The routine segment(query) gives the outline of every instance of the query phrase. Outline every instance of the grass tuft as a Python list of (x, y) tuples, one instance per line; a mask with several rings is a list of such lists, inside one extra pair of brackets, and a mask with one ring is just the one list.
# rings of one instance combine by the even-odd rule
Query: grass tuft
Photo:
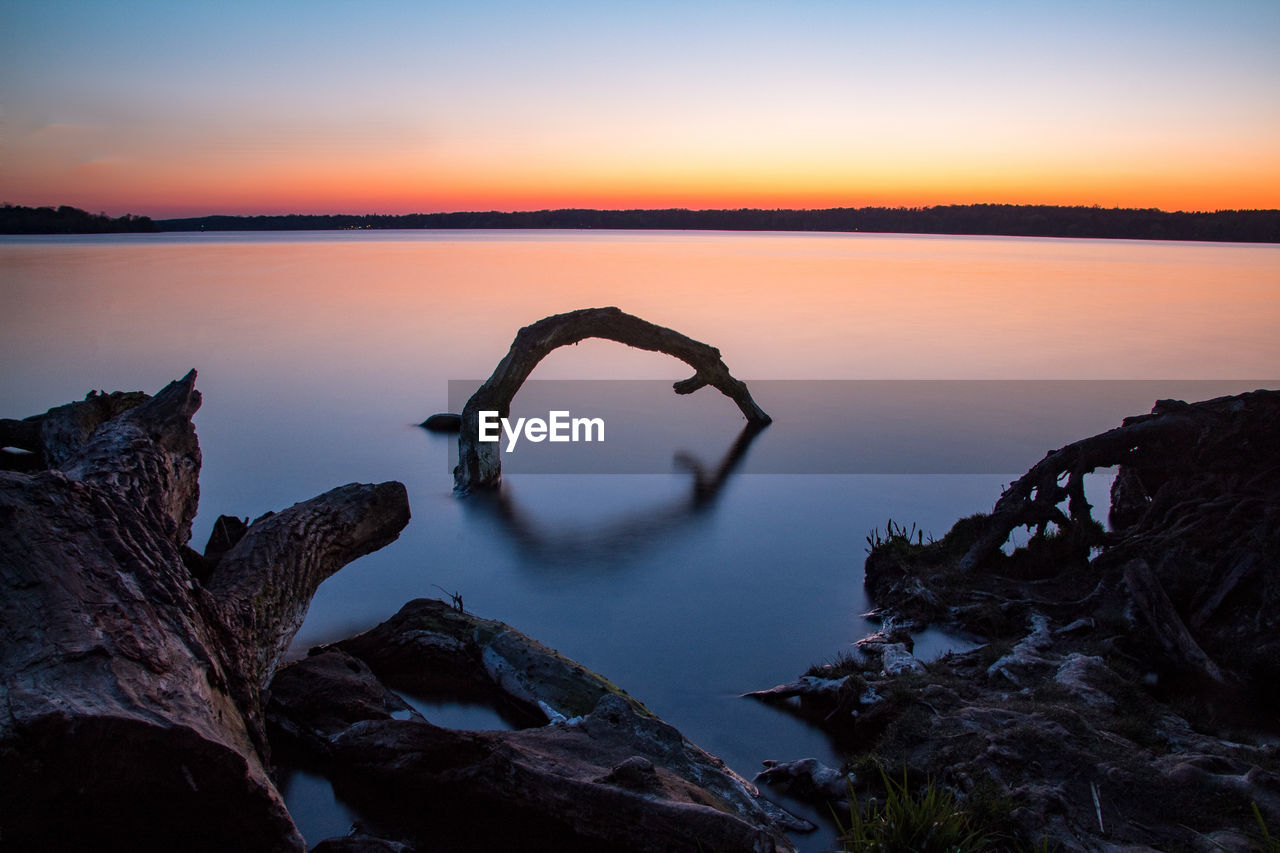
[(887, 793), (883, 804), (871, 800), (864, 811), (851, 787), (848, 826), (839, 820), (842, 846), (845, 851), (867, 851), (871, 853), (890, 853), (894, 851), (913, 851), (917, 853), (973, 853), (989, 849), (990, 837), (976, 827), (966, 812), (962, 810), (951, 792), (941, 787), (931, 778), (921, 793), (913, 795), (909, 789), (905, 768), (901, 782), (891, 779), (880, 767), (880, 775)]

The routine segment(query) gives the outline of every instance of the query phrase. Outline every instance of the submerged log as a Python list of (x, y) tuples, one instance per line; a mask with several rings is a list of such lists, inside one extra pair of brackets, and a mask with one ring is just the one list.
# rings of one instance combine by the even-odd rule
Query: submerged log
[(519, 330), (510, 349), (489, 378), (469, 399), (462, 412), (459, 439), (459, 463), (454, 472), (455, 487), (464, 492), (474, 488), (494, 488), (500, 483), (501, 465), (498, 443), (478, 441), (478, 412), (497, 411), (500, 417), (508, 417), (512, 399), (538, 363), (553, 350), (591, 337), (612, 340), (637, 348), (672, 355), (693, 367), (696, 375), (673, 385), (676, 394), (690, 394), (707, 385), (715, 387), (735, 402), (750, 424), (764, 426), (772, 420), (753, 400), (745, 384), (733, 377), (722, 360), (718, 349), (611, 307), (579, 310), (551, 316)]
[(193, 371), (155, 395), (98, 395), (40, 417), (41, 453), (50, 467), (31, 473), (0, 472), (0, 689), (6, 700), (0, 710), (0, 832), (11, 849), (116, 850), (301, 850), (303, 843), (268, 773), (269, 753), (262, 720), (261, 691), (297, 628), (318, 583), (348, 561), (394, 540), (409, 518), (405, 488), (397, 483), (346, 486), (258, 521), (213, 566), (207, 585), (189, 569), (191, 524), (196, 513), (201, 456), (191, 418), (201, 403)]

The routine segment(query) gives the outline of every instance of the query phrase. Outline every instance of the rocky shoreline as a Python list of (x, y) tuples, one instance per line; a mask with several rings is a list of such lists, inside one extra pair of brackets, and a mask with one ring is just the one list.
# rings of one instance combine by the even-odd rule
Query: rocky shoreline
[[(394, 541), (410, 518), (407, 495), (401, 483), (351, 484), (252, 522), (222, 516), (202, 554), (189, 547), (202, 458), (191, 419), (201, 402), (193, 371), (156, 394), (99, 393), (23, 421), (0, 420), (5, 469), (0, 474), (0, 846), (7, 850), (301, 851), (305, 846), (272, 778), (274, 750), (288, 750), (322, 766), (361, 814), (366, 831), (317, 843), (316, 850), (742, 850), (783, 853), (793, 848), (785, 832), (813, 828), (760, 796), (758, 790), (608, 681), (502, 623), (481, 619), (438, 601), (413, 600), (384, 625), (282, 667), (283, 657), (320, 582), (351, 560)], [(521, 723), (511, 732), (458, 732), (430, 724), (386, 685), (428, 694), (481, 697)]]
[[(0, 688), (0, 846), (7, 850), (302, 850), (305, 846), (275, 786), (274, 756), (287, 755), (319, 769), (361, 816), (359, 832), (315, 844), (312, 850), (791, 850), (788, 833), (810, 829), (615, 685), (512, 628), (443, 602), (419, 599), (368, 632), (281, 663), (319, 582), (351, 560), (393, 541), (410, 518), (404, 486), (351, 484), (252, 522), (224, 516), (201, 554), (189, 547), (201, 458), (191, 419), (200, 402), (194, 371), (156, 394), (99, 394), (23, 421), (0, 421), (5, 467), (0, 473)], [(1137, 850), (1260, 850), (1262, 826), (1280, 826), (1280, 753), (1274, 736), (1280, 680), (1280, 392), (1259, 392), (1188, 405), (1168, 400), (1113, 430), (1054, 451), (1006, 490), (990, 514), (963, 519), (937, 542), (895, 525), (868, 538), (866, 584), (882, 628), (835, 662), (752, 696), (821, 727), (850, 759), (838, 769), (805, 759), (770, 763), (756, 781), (837, 807), (883, 795), (888, 778), (902, 778), (904, 792), (939, 785), (983, 828), (989, 849)], [(470, 732), (435, 727), (400, 694), (471, 699), (500, 709), (513, 731)], [(928, 662), (913, 656), (913, 635), (932, 624), (982, 637), (979, 648)], [(1082, 487), (1087, 472), (1117, 465), (1109, 530), (1094, 520)], [(1021, 548), (1007, 546), (1009, 532), (1025, 525), (1033, 534)]]
[[(1280, 442), (1280, 393), (1263, 391), (1194, 404), (1161, 400), (1150, 415), (1128, 418), (1121, 427), (1052, 452), (1004, 492), (991, 514), (962, 519), (938, 542), (893, 524), (869, 536), (865, 584), (883, 628), (836, 664), (816, 668), (795, 682), (750, 694), (815, 722), (840, 743), (851, 759), (841, 770), (788, 763), (767, 772), (765, 780), (832, 801), (849, 785), (863, 796), (884, 795), (880, 767), (921, 787), (930, 779), (957, 792), (959, 805), (982, 817), (1001, 845), (1069, 850), (1263, 850), (1264, 826), (1280, 827), (1280, 753), (1276, 711), (1280, 669)], [(912, 656), (912, 636), (929, 624), (982, 637), (980, 648), (927, 663)], [(1093, 519), (1082, 488), (1085, 473), (1116, 465), (1108, 531)], [(1018, 549), (1005, 544), (1010, 531), (1026, 524), (1031, 538)]]

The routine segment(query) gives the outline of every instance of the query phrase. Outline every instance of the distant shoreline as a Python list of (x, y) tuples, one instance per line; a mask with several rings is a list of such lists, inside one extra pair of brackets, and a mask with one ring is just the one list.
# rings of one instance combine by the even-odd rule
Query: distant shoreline
[(911, 208), (836, 208), (819, 210), (763, 209), (713, 210), (659, 209), (618, 210), (566, 209), (519, 212), (465, 212), (392, 215), (300, 214), (244, 216), (220, 215), (152, 220), (148, 217), (92, 215), (73, 208), (31, 208), (8, 205), (0, 209), (0, 234), (157, 232), (372, 230), (384, 229), (681, 230), (902, 233), (911, 234), (1009, 236), (1270, 243), (1280, 243), (1280, 210), (1193, 212), (1075, 206), (974, 204)]

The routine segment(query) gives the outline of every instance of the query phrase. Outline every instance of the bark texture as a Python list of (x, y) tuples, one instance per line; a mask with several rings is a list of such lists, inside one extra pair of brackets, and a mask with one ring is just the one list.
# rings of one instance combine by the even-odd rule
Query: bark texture
[(624, 312), (615, 307), (583, 309), (548, 317), (520, 330), (507, 353), (489, 378), (468, 401), (462, 413), (459, 440), (459, 464), (454, 472), (456, 488), (463, 492), (475, 488), (495, 488), (501, 479), (499, 444), (478, 441), (478, 411), (498, 411), (500, 417), (508, 417), (512, 399), (538, 363), (553, 350), (589, 338), (613, 340), (636, 348), (670, 354), (694, 368), (695, 375), (673, 385), (676, 394), (690, 394), (707, 385), (715, 387), (735, 402), (750, 424), (764, 426), (772, 420), (753, 400), (745, 384), (733, 377), (722, 360), (718, 349)]
[[(7, 849), (126, 850), (299, 850), (304, 845), (268, 774), (269, 755), (260, 706), (261, 690), (299, 624), (317, 584), (349, 560), (393, 540), (408, 519), (407, 497), (401, 484), (349, 485), (255, 522), (221, 559), (205, 559), (187, 547), (197, 506), (201, 456), (191, 418), (201, 403), (194, 371), (155, 394), (96, 395), (21, 423), (38, 424), (42, 470), (0, 473), (0, 836)], [(208, 585), (198, 578), (211, 569)]]

